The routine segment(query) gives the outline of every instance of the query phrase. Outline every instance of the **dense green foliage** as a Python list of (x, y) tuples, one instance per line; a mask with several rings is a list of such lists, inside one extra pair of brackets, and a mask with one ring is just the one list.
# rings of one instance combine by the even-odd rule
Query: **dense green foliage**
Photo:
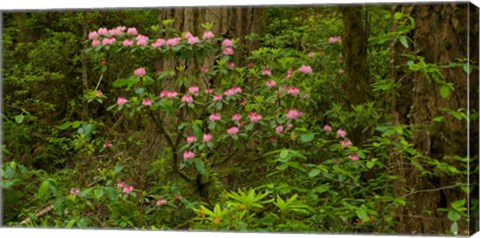
[[(348, 82), (344, 69), (341, 14), (333, 7), (269, 8), (263, 35), (248, 35), (245, 40), (259, 40), (261, 46), (244, 59), (236, 59), (236, 51), (244, 50), (238, 39), (227, 39), (221, 36), (193, 36), (172, 28), (173, 19), (159, 22), (156, 10), (133, 11), (8, 13), (4, 15), (3, 58), (4, 66), (3, 146), (2, 184), (4, 194), (4, 223), (9, 225), (69, 227), (259, 231), (395, 233), (396, 209), (406, 205), (406, 197), (420, 191), (408, 191), (401, 197), (395, 193), (394, 184), (403, 179), (394, 172), (393, 156), (402, 156), (425, 177), (453, 179), (451, 189), (466, 196), (469, 190), (466, 178), (470, 159), (459, 155), (436, 158), (422, 154), (414, 145), (416, 126), (392, 123), (391, 98), (397, 94), (398, 84), (390, 74), (392, 53), (391, 43), (398, 40), (405, 49), (413, 43), (408, 33), (416, 28), (412, 18), (399, 12), (392, 14), (388, 6), (374, 6), (365, 8), (369, 40), (368, 57), (372, 79), (373, 100), (359, 105), (350, 104), (345, 89)], [(439, 86), (439, 97), (448, 98), (455, 86), (442, 79), (441, 69), (458, 66), (470, 71), (468, 62), (453, 62), (449, 65), (426, 64), (420, 56), (404, 54), (408, 64), (396, 66), (407, 72), (420, 72)], [(468, 220), (466, 199), (458, 199), (439, 209), (452, 224), (449, 230), (438, 230), (437, 233), (459, 233), (458, 222)], [(127, 26), (115, 35), (116, 43), (105, 43), (112, 33), (95, 36), (86, 33)], [(352, 144), (349, 134), (354, 128), (365, 134), (359, 144)], [(459, 121), (470, 120), (464, 110), (454, 111), (444, 108)], [(158, 38), (171, 39), (178, 36), (179, 42), (151, 46)], [(203, 24), (204, 32), (209, 32), (211, 24)], [(142, 45), (142, 36), (148, 36), (148, 44)], [(445, 118), (438, 116), (433, 121), (442, 122)]]

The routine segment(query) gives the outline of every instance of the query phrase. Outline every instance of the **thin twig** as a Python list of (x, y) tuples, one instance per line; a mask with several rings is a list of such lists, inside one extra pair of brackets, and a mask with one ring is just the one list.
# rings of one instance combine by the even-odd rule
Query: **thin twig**
[(462, 186), (462, 184), (454, 184), (456, 185), (451, 185), (437, 188), (431, 189), (420, 190), (414, 191), (410, 193), (403, 195), (402, 198), (406, 198), (405, 197), (418, 193), (429, 192), (441, 191), (439, 190), (449, 189), (457, 187)]
[[(47, 207), (43, 209), (37, 213), (36, 212), (36, 217), (40, 217), (46, 214), (52, 210), (53, 210), (54, 207), (53, 204), (52, 204)], [(31, 218), (29, 217), (27, 218), (22, 221), (21, 221), (20, 225), (23, 225), (27, 223), (31, 222)]]

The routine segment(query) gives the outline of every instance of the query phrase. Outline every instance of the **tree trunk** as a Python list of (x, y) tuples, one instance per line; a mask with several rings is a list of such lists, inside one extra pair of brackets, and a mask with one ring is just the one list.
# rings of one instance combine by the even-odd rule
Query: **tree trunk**
[[(346, 85), (345, 89), (348, 96), (349, 102), (352, 105), (356, 105), (368, 102), (371, 95), (369, 74), (370, 75), (368, 59), (368, 42), (366, 26), (364, 25), (363, 16), (363, 6), (348, 6), (342, 8), (344, 31), (343, 39), (342, 40), (345, 51), (345, 59)], [(359, 127), (350, 129), (350, 139), (356, 144), (360, 144), (365, 137), (361, 127)]]
[[(467, 157), (467, 121), (455, 119), (449, 113), (438, 110), (440, 108), (447, 108), (454, 111), (467, 109), (467, 94), (468, 76), (461, 67), (440, 70), (444, 81), (454, 84), (454, 89), (446, 99), (439, 96), (440, 85), (424, 77), (421, 72), (405, 73), (401, 70), (392, 73), (400, 87), (399, 96), (392, 101), (393, 111), (393, 125), (401, 124), (413, 126), (416, 130), (413, 141), (415, 148), (423, 155), (447, 163), (446, 157), (453, 156)], [(408, 8), (405, 12), (415, 18), (416, 26), (410, 36), (415, 43), (408, 52), (404, 47), (397, 43), (394, 48), (393, 65), (405, 65), (406, 60), (399, 55), (405, 53), (414, 54), (424, 57), (427, 64), (446, 65), (467, 57), (470, 51), (471, 59), (478, 63), (478, 25), (469, 32), (474, 35), (468, 35), (468, 4), (434, 4), (430, 5), (415, 5)], [(397, 153), (393, 158), (395, 166), (394, 173), (403, 179), (395, 181), (394, 192), (397, 197), (404, 197), (407, 201), (407, 205), (399, 208), (397, 212), (396, 229), (398, 233), (414, 233), (418, 234), (443, 233), (449, 230), (451, 224), (445, 212), (439, 212), (437, 208), (447, 208), (455, 200), (466, 198), (467, 194), (458, 187), (450, 186), (459, 183), (466, 183), (468, 178), (459, 176), (422, 176), (419, 170), (412, 165), (408, 158), (403, 157)], [(464, 234), (468, 230), (466, 222), (459, 222), (459, 234)], [(467, 40), (470, 36), (471, 41), (476, 39), (476, 47), (467, 48)], [(434, 118), (440, 116), (444, 117), (443, 122), (434, 122)], [(448, 162), (461, 170), (465, 169), (458, 163)], [(478, 73), (474, 72), (471, 76), (478, 78)], [(478, 24), (478, 11), (476, 20)]]

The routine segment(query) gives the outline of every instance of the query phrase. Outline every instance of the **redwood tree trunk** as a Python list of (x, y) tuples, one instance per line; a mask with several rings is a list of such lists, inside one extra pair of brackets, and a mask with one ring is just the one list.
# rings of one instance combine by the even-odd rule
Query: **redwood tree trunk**
[[(400, 87), (400, 96), (393, 99), (393, 124), (403, 124), (413, 126), (416, 130), (413, 142), (417, 150), (423, 155), (437, 160), (455, 165), (460, 170), (465, 169), (462, 164), (449, 161), (445, 158), (453, 156), (467, 157), (467, 121), (456, 119), (438, 108), (447, 108), (454, 111), (461, 109), (467, 110), (467, 96), (468, 74), (460, 67), (441, 70), (444, 80), (454, 85), (454, 89), (447, 98), (442, 98), (439, 93), (440, 85), (426, 78), (421, 72), (404, 73), (404, 68), (393, 73)], [(470, 26), (470, 33), (468, 29), (469, 25), (468, 16), (469, 9), (467, 4), (432, 4), (428, 5), (417, 5), (407, 8), (406, 13), (410, 13), (415, 20), (416, 26), (410, 36), (416, 42), (408, 50), (399, 44), (395, 45), (394, 65), (405, 65), (406, 60), (399, 55), (403, 53), (415, 54), (425, 58), (425, 62), (429, 64), (446, 65), (468, 57), (469, 52), (473, 61), (478, 62), (478, 12), (474, 12), (477, 16), (473, 22), (477, 27)], [(394, 158), (395, 174), (402, 178), (395, 183), (395, 195), (399, 197), (405, 197), (408, 205), (398, 208), (397, 213), (396, 229), (398, 233), (405, 233), (428, 234), (448, 231), (452, 222), (448, 220), (446, 212), (439, 212), (437, 208), (448, 208), (453, 201), (469, 196), (459, 188), (450, 186), (459, 183), (467, 183), (467, 178), (460, 176), (422, 176), (419, 170), (412, 165), (408, 158), (395, 154)], [(468, 229), (466, 222), (459, 222), (459, 234), (465, 234)], [(467, 41), (470, 37), (470, 41), (477, 39), (474, 47), (468, 48)], [(436, 122), (432, 119), (439, 116), (444, 116), (443, 122)], [(479, 73), (475, 72), (470, 76), (478, 78)], [(478, 93), (478, 83), (469, 85), (477, 87)], [(479, 130), (476, 126), (472, 130)], [(471, 102), (478, 104), (477, 100)], [(427, 169), (433, 169), (425, 165)]]

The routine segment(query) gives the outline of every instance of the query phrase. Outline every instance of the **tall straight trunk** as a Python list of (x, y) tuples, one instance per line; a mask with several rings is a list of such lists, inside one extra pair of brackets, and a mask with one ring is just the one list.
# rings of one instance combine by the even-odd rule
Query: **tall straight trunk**
[[(393, 74), (400, 88), (398, 97), (394, 97), (392, 102), (393, 110), (393, 125), (412, 125), (416, 129), (413, 141), (415, 147), (422, 155), (442, 162), (451, 163), (461, 170), (463, 165), (459, 163), (448, 162), (447, 157), (452, 156), (467, 157), (467, 122), (458, 120), (438, 108), (447, 108), (453, 111), (462, 110), (467, 110), (467, 96), (468, 76), (461, 67), (440, 70), (444, 80), (449, 83), (453, 83), (455, 89), (445, 99), (439, 96), (440, 85), (426, 78), (421, 72), (406, 73), (401, 69), (394, 70)], [(468, 178), (460, 176), (423, 176), (417, 168), (406, 158), (397, 153), (393, 155), (394, 173), (402, 179), (395, 181), (394, 192), (397, 197), (404, 197), (407, 201), (407, 205), (398, 208), (396, 216), (396, 229), (398, 233), (414, 233), (418, 234), (443, 233), (447, 231), (452, 223), (445, 212), (438, 211), (439, 208), (448, 208), (453, 201), (461, 199), (466, 199), (468, 195), (457, 186), (450, 186), (459, 183), (466, 183)], [(467, 58), (470, 52), (472, 60), (478, 61), (478, 39), (475, 47), (468, 48), (467, 42), (478, 38), (478, 27), (468, 29), (469, 25), (468, 16), (468, 4), (434, 4), (430, 5), (416, 5), (408, 7), (405, 14), (410, 14), (415, 20), (416, 28), (409, 34), (415, 43), (409, 50), (397, 43), (393, 60), (394, 65), (405, 65), (406, 59), (400, 56), (403, 53), (416, 54), (423, 57), (428, 64), (446, 65), (454, 62), (458, 59)], [(468, 227), (462, 220), (459, 224), (459, 234), (464, 234)], [(440, 122), (433, 121), (437, 116), (441, 116), (445, 119)], [(474, 72), (471, 76), (478, 78), (478, 73)], [(477, 127), (472, 129), (479, 131)]]
[[(368, 59), (368, 35), (363, 19), (363, 6), (348, 6), (342, 8), (344, 30), (344, 34), (342, 40), (345, 51), (345, 61), (346, 85), (345, 87), (348, 97), (350, 105), (356, 105), (368, 102), (371, 96), (370, 83), (370, 73)], [(360, 144), (365, 137), (364, 133), (362, 133), (363, 128), (358, 127), (350, 129), (350, 137), (355, 144)]]

